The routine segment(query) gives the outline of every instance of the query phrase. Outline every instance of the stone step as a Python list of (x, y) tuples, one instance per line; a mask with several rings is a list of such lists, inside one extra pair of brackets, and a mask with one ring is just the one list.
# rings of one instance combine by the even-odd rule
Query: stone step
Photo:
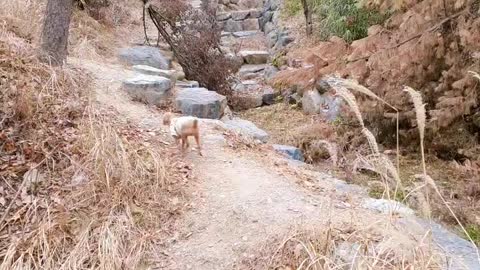
[(265, 64), (269, 61), (270, 55), (268, 51), (259, 51), (247, 50), (243, 50), (245, 51), (240, 51), (239, 54), (243, 59), (246, 64)]
[(196, 81), (177, 81), (175, 85), (176, 87), (181, 88), (197, 88), (199, 87), (199, 83)]
[(252, 19), (247, 19), (240, 21), (236, 21), (232, 19), (229, 19), (225, 21), (219, 22), (219, 23), (222, 27), (223, 31), (227, 32), (231, 32), (252, 31), (259, 31), (260, 27), (258, 19), (254, 18)]
[(262, 10), (260, 9), (251, 9), (247, 10), (242, 10), (227, 12), (218, 12), (215, 18), (219, 21), (225, 21), (229, 19), (232, 19), (236, 21), (239, 21), (252, 18), (256, 19), (260, 18), (262, 14)]
[(176, 94), (175, 101), (175, 105), (176, 109), (180, 111), (185, 115), (195, 116), (200, 118), (215, 119), (220, 119), (222, 116), (227, 105), (227, 101), (226, 97), (215, 92), (209, 90), (205, 88), (184, 88), (178, 90)]
[(124, 80), (122, 85), (124, 90), (135, 100), (143, 102), (147, 104), (160, 106), (166, 103), (171, 94), (172, 82), (170, 79), (164, 77), (140, 74), (134, 77)]
[(185, 76), (185, 75), (182, 71), (172, 70), (158, 69), (150, 66), (144, 65), (136, 65), (132, 67), (134, 71), (147, 75), (150, 75), (163, 77), (168, 78), (172, 80), (183, 80)]
[(245, 38), (254, 36), (259, 35), (263, 36), (263, 32), (262, 32), (258, 30), (253, 30), (249, 31), (240, 31), (231, 33), (232, 36), (236, 38)]
[(240, 69), (238, 73), (239, 76), (243, 77), (246, 75), (253, 74), (257, 74), (260, 76), (262, 71), (264, 71), (267, 66), (266, 64), (261, 64), (257, 65), (247, 64), (248, 65), (243, 65)]

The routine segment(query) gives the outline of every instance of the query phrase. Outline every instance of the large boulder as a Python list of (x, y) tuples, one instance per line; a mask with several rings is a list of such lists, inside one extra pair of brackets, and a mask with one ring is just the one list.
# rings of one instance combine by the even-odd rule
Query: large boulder
[(319, 94), (317, 90), (312, 90), (304, 93), (302, 100), (302, 107), (304, 112), (308, 114), (320, 114), (324, 116), (328, 121), (334, 121), (341, 113), (341, 107), (344, 101), (340, 97), (336, 97), (331, 95), (327, 93), (322, 95)]
[(205, 88), (184, 88), (178, 90), (175, 99), (175, 104), (176, 108), (184, 114), (194, 116), (201, 118), (216, 119), (220, 119), (222, 116), (227, 105), (227, 101), (226, 97), (215, 92), (209, 90)]
[(160, 106), (166, 103), (171, 94), (172, 81), (169, 79), (164, 77), (148, 75), (141, 74), (129, 79), (128, 79), (123, 82), (123, 89), (135, 100), (144, 102), (148, 104)]
[(225, 127), (230, 130), (232, 130), (243, 135), (248, 136), (249, 136), (262, 142), (266, 142), (268, 139), (269, 135), (263, 130), (259, 128), (254, 124), (250, 121), (238, 118), (233, 118), (235, 119), (229, 119), (224, 121)]
[(118, 56), (121, 61), (127, 64), (132, 65), (145, 65), (161, 69), (169, 69), (170, 61), (162, 54), (158, 48), (146, 46), (135, 46), (137, 47), (126, 48), (120, 49)]
[(243, 58), (245, 63), (250, 64), (263, 64), (267, 63), (270, 55), (268, 51), (257, 51), (246, 50), (238, 52), (240, 53), (238, 54)]
[(275, 151), (279, 152), (288, 156), (289, 158), (300, 161), (304, 162), (304, 158), (302, 153), (300, 149), (292, 146), (274, 144), (273, 147)]

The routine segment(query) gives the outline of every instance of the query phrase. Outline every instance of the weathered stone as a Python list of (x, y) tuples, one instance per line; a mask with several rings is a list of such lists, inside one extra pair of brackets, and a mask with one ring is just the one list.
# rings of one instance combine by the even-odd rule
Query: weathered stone
[(274, 90), (273, 88), (269, 87), (265, 87), (263, 91), (262, 96), (263, 105), (273, 105), (275, 102), (275, 100), (279, 93)]
[(260, 18), (262, 14), (262, 10), (260, 9), (253, 9), (249, 11), (249, 17), (252, 18)]
[(242, 58), (243, 57), (245, 63), (250, 64), (264, 64), (268, 62), (269, 56), (269, 52), (267, 51), (240, 51), (239, 54)]
[(302, 107), (304, 112), (308, 114), (315, 114), (319, 113), (321, 109), (322, 99), (321, 95), (315, 90), (313, 91), (307, 91), (303, 94), (302, 101)]
[(275, 30), (275, 27), (273, 23), (271, 22), (267, 22), (264, 26), (263, 28), (264, 32), (268, 34)]
[(170, 61), (162, 54), (158, 48), (146, 46), (135, 46), (137, 47), (125, 48), (120, 50), (118, 56), (121, 61), (127, 64), (132, 65), (145, 65), (161, 69), (169, 69)]
[(241, 76), (250, 73), (257, 73), (262, 71), (265, 69), (266, 65), (243, 65), (240, 69), (238, 73)]
[(321, 94), (323, 94), (327, 92), (331, 89), (331, 87), (327, 81), (322, 79), (317, 79), (315, 83), (315, 89)]
[(275, 74), (280, 70), (274, 66), (267, 66), (264, 71), (264, 78), (267, 80), (269, 80), (275, 76)]
[(257, 92), (252, 92), (250, 93), (246, 92), (242, 92), (240, 93), (234, 93), (233, 96), (234, 101), (232, 105), (234, 110), (246, 110), (261, 107), (263, 103), (263, 97), (261, 93)]
[(150, 66), (142, 65), (135, 65), (132, 69), (140, 73), (147, 75), (159, 76), (171, 79), (176, 79), (176, 73), (178, 73), (174, 70), (170, 70), (158, 69)]
[(234, 37), (241, 38), (249, 37), (260, 34), (261, 32), (257, 30), (254, 30), (250, 31), (242, 31), (234, 32), (233, 35)]
[(288, 45), (289, 44), (294, 41), (294, 38), (289, 36), (279, 36), (277, 41), (274, 47), (275, 50), (281, 49)]
[(251, 122), (243, 119), (238, 118), (234, 118), (234, 119), (224, 121), (226, 129), (232, 130), (246, 136), (249, 136), (262, 142), (267, 142), (269, 135), (264, 131)]
[(278, 35), (276, 31), (271, 31), (271, 32), (267, 34), (267, 41), (268, 45), (270, 48), (274, 46), (275, 46), (276, 43), (278, 39)]
[(273, 144), (275, 145), (272, 145), (275, 151), (282, 153), (288, 156), (289, 158), (300, 161), (304, 161), (304, 158), (302, 153), (300, 149), (292, 146)]
[(367, 209), (379, 211), (380, 212), (386, 214), (393, 212), (404, 215), (413, 215), (414, 211), (403, 204), (399, 202), (391, 200), (383, 199), (379, 199), (367, 198), (362, 202), (362, 207)]
[(242, 22), (242, 30), (245, 31), (259, 30), (260, 29), (258, 19), (247, 19), (243, 21)]
[(205, 88), (183, 88), (178, 91), (175, 98), (175, 104), (176, 108), (186, 115), (196, 116), (200, 118), (217, 119), (221, 118), (227, 105), (227, 101), (226, 97), (215, 92), (209, 90)]
[[(224, 26), (224, 31), (229, 32), (238, 32), (243, 30), (243, 22), (239, 21), (235, 21), (231, 19), (230, 19), (228, 20), (227, 20)], [(254, 30), (253, 28), (252, 30)]]
[(269, 11), (265, 11), (259, 19), (259, 25), (262, 31), (266, 32), (265, 29), (266, 24), (270, 22), (271, 22), (273, 16), (273, 12)]
[(228, 12), (220, 12), (222, 13), (217, 13), (216, 17), (217, 21), (225, 21), (231, 18), (232, 18), (232, 14)]
[(175, 85), (176, 87), (181, 88), (197, 88), (199, 87), (199, 83), (196, 81), (177, 81)]
[(128, 79), (123, 82), (123, 89), (135, 100), (141, 101), (153, 105), (164, 105), (171, 94), (171, 90), (170, 92), (172, 81), (169, 79), (164, 77), (140, 74), (135, 77)]
[(251, 11), (245, 10), (239, 10), (241, 11), (236, 11), (231, 13), (231, 18), (236, 21), (238, 21), (245, 20), (248, 16), (250, 12)]
[(294, 93), (288, 96), (288, 103), (294, 105), (302, 104), (302, 98), (298, 93)]

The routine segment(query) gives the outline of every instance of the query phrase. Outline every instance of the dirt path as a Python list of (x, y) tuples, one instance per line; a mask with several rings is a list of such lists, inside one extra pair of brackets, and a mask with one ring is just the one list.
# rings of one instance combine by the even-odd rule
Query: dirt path
[[(312, 194), (295, 183), (300, 180), (293, 174), (281, 173), (281, 168), (271, 165), (273, 160), (281, 158), (272, 151), (268, 151), (262, 155), (255, 152), (235, 151), (228, 146), (217, 121), (201, 121), (202, 138), (204, 146), (204, 157), (200, 157), (193, 151), (187, 154), (186, 159), (193, 164), (193, 169), (198, 181), (195, 188), (191, 190), (193, 206), (179, 225), (178, 234), (172, 237), (170, 246), (165, 250), (158, 251), (158, 269), (234, 269), (242, 258), (255, 255), (252, 249), (261, 244), (271, 235), (287, 233), (294, 226), (312, 226), (319, 228), (330, 223), (340, 224), (347, 223), (366, 228), (372, 227), (380, 228), (388, 241), (401, 240), (413, 249), (417, 240), (424, 236), (425, 229), (414, 222), (404, 226), (394, 228), (388, 215), (365, 209), (361, 205), (365, 198), (365, 194), (327, 175), (316, 173), (295, 165), (282, 165), (309, 175), (318, 191)], [(70, 64), (90, 71), (94, 77), (97, 101), (101, 106), (112, 107), (123, 117), (147, 129), (159, 129), (161, 125), (161, 113), (140, 103), (134, 102), (121, 90), (121, 81), (134, 73), (121, 65), (77, 59), (69, 59)], [(410, 237), (406, 237), (404, 227), (408, 227)]]

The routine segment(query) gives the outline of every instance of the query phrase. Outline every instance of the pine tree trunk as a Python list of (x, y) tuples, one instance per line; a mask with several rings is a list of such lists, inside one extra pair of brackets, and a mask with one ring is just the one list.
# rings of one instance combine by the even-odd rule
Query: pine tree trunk
[(304, 12), (304, 14), (306, 22), (306, 33), (307, 35), (311, 35), (313, 33), (313, 29), (312, 14), (308, 4), (307, 0), (301, 0)]
[(69, 31), (70, 22), (73, 9), (73, 0), (48, 0), (45, 17), (42, 33), (41, 46), (42, 51), (48, 56), (48, 60), (54, 65), (62, 65), (66, 59), (67, 55), (67, 50)]

